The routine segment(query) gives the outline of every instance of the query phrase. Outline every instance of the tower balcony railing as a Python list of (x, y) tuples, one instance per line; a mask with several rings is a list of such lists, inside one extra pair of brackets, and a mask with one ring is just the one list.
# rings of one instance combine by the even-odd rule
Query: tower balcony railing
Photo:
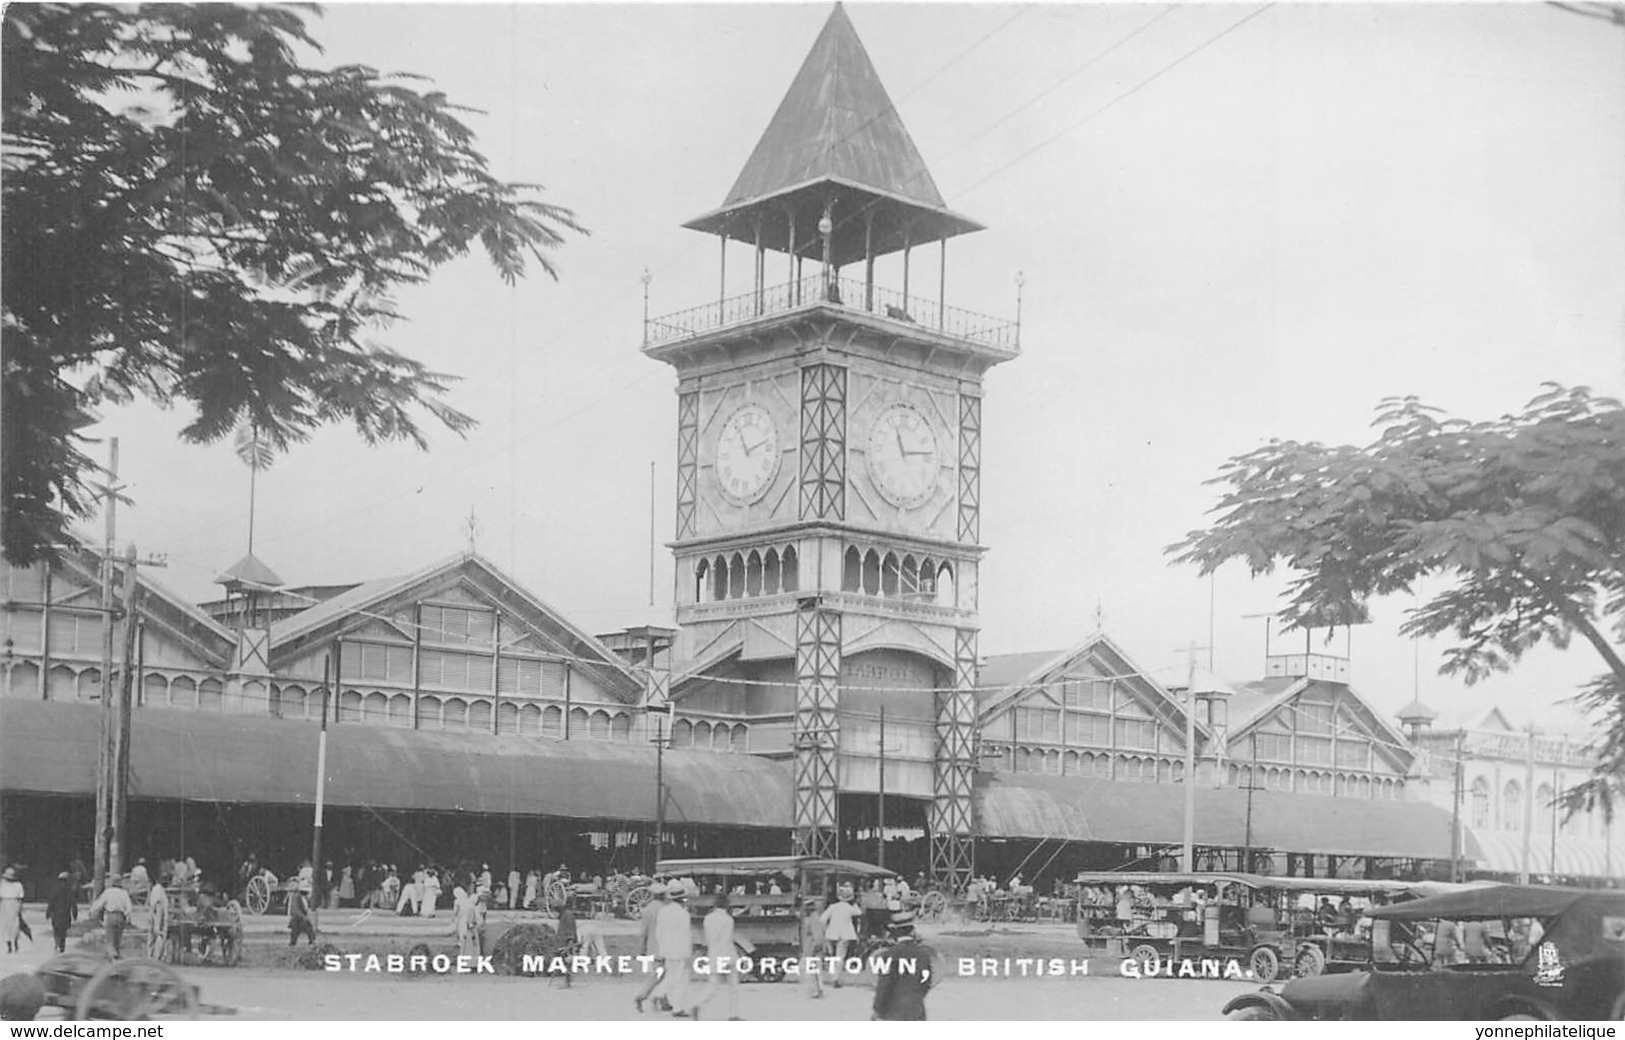
[(873, 285), (857, 279), (830, 277), (827, 291), (824, 277), (813, 275), (645, 320), (645, 347), (673, 343), (773, 315), (824, 302), (1014, 353), (1019, 351), (1020, 322), (985, 315)]

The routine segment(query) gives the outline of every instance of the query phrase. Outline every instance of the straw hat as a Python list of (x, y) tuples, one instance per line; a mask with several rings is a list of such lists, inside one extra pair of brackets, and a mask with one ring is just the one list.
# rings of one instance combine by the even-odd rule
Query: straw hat
[(18, 875), (16, 869), (8, 865), (0, 874), (0, 879), (17, 881)]

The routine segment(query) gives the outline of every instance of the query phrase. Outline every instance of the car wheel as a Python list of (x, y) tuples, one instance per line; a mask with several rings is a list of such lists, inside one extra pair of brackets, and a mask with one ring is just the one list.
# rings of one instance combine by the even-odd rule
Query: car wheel
[(1294, 962), (1294, 969), (1297, 976), (1303, 978), (1312, 978), (1320, 975), (1325, 971), (1326, 957), (1319, 947), (1312, 945), (1304, 945), (1299, 950)]
[(1132, 948), (1129, 955), (1143, 966), (1149, 965), (1154, 970), (1160, 965), (1161, 957), (1159, 950), (1155, 947), (1149, 944), (1142, 943)]
[(1228, 1013), (1224, 1016), (1227, 1021), (1280, 1021), (1279, 1017), (1272, 1008), (1261, 1004), (1256, 1004), (1240, 1008)]
[(1266, 984), (1273, 982), (1280, 975), (1281, 961), (1276, 950), (1268, 946), (1260, 946), (1254, 950), (1249, 959), (1249, 967), (1256, 981)]

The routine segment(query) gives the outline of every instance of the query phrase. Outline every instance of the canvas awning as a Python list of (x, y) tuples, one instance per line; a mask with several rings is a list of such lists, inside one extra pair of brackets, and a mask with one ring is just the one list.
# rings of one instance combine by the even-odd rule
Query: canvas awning
[[(981, 836), (1069, 840), (1144, 845), (1178, 845), (1183, 841), (1184, 787), (1177, 784), (1126, 783), (1094, 778), (1002, 773), (980, 778), (977, 791)], [(1251, 847), (1285, 852), (1445, 860), (1450, 857), (1451, 817), (1446, 811), (1426, 804), (1267, 791), (1253, 793), (1251, 816)], [(1197, 786), (1194, 841), (1200, 846), (1242, 848), (1248, 840), (1247, 791)], [(1470, 859), (1478, 850), (1470, 846), (1465, 852)]]
[[(326, 798), (329, 807), (535, 815), (642, 822), (653, 820), (656, 799), (655, 748), (640, 744), (414, 731), (353, 723), (329, 726)], [(313, 804), (319, 728), (312, 722), (140, 707), (132, 716), (131, 798), (293, 805)], [(9, 793), (92, 795), (95, 791), (99, 706), (11, 700), (0, 702), (0, 788)], [(790, 775), (782, 765), (749, 755), (667, 750), (663, 762), (668, 822), (780, 828), (790, 827)]]
[[(1607, 840), (1592, 838), (1582, 838), (1559, 833), (1554, 840), (1550, 832), (1536, 832), (1529, 835), (1527, 868), (1531, 874), (1578, 878), (1609, 878), (1625, 875), (1625, 847), (1617, 843), (1611, 850)], [(1517, 875), (1523, 871), (1525, 845), (1522, 831), (1498, 831), (1485, 828), (1468, 828), (1481, 853), (1477, 858), (1479, 871), (1496, 874)]]

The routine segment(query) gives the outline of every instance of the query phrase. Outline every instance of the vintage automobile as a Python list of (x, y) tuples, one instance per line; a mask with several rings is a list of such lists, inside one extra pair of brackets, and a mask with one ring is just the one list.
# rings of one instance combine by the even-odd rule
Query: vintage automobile
[(801, 954), (801, 907), (804, 899), (832, 900), (843, 883), (858, 888), (872, 879), (896, 876), (890, 870), (859, 861), (801, 856), (771, 856), (662, 860), (656, 869), (660, 873), (690, 879), (698, 885), (701, 893), (688, 901), (696, 926), (713, 904), (713, 893), (724, 887), (735, 893), (730, 896), (735, 922), (735, 939), (741, 953), (753, 957), (753, 977), (764, 982), (778, 981), (786, 973), (776, 964)]
[[(1235, 962), (1261, 981), (1272, 981), (1291, 967), (1294, 950), (1292, 939), (1275, 906), (1274, 879), (1240, 872), (1110, 872), (1080, 872), (1073, 883), (1079, 894), (1077, 932), (1092, 952), (1131, 958), (1154, 970), (1158, 963), (1216, 959)], [(1125, 886), (1133, 899), (1123, 898)]]
[[(1282, 948), (1290, 953), (1290, 972), (1299, 978), (1360, 969), (1369, 961), (1369, 920), (1366, 908), (1406, 900), (1419, 893), (1415, 884), (1401, 881), (1327, 878), (1270, 877), (1270, 887), (1281, 904), (1280, 914), (1285, 926)], [(1345, 919), (1338, 913), (1327, 916), (1310, 907), (1292, 904), (1324, 898), (1329, 901), (1341, 901), (1345, 896), (1361, 904)]]
[(1269, 986), (1231, 1001), (1223, 1008), (1226, 1018), (1254, 1020), (1618, 1020), (1625, 1016), (1625, 891), (1494, 884), (1372, 909), (1369, 957), (1363, 970), (1294, 980), (1279, 987)]

